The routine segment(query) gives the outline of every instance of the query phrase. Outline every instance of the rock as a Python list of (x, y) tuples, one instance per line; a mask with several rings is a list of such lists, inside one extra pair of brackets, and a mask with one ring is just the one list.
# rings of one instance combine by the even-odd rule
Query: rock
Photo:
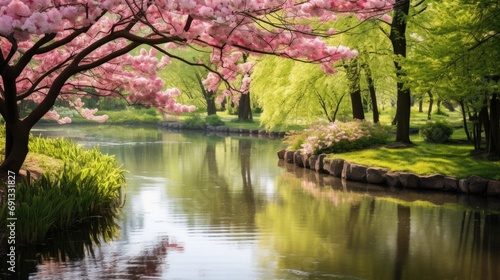
[(347, 178), (347, 174), (348, 170), (350, 167), (350, 163), (346, 161), (344, 161), (344, 163), (342, 167), (341, 177), (342, 179), (346, 179)]
[(491, 196), (496, 196), (500, 195), (500, 181), (489, 180), (487, 187), (487, 194)]
[(332, 161), (324, 159), (326, 160), (323, 160), (323, 172), (327, 173), (331, 175), (332, 175), (331, 170), (330, 172), (331, 168), (331, 162)]
[(439, 174), (434, 175), (424, 176), (419, 176), (420, 182), (420, 187), (422, 188), (436, 190), (443, 190), (444, 188), (444, 176)]
[(418, 188), (420, 185), (420, 180), (418, 176), (412, 173), (401, 172), (400, 174), (399, 172), (399, 178), (401, 183), (404, 188)]
[(458, 184), (459, 180), (455, 178), (449, 177), (445, 177), (444, 180), (444, 189), (447, 191), (457, 191), (458, 189)]
[(312, 155), (308, 158), (308, 162), (309, 168), (314, 169), (319, 156), (317, 155)]
[(326, 156), (326, 154), (321, 154), (317, 156), (319, 157), (318, 158), (315, 163), (314, 168), (317, 172), (325, 172), (324, 169), (324, 160)]
[[(359, 182), (366, 182), (366, 173), (367, 167), (362, 165), (350, 163), (347, 168), (346, 171), (345, 177), (347, 180)], [(344, 164), (344, 169), (346, 166), (346, 164)]]
[(293, 163), (299, 167), (303, 167), (305, 166), (302, 153), (300, 152), (302, 151), (296, 151), (293, 156)]
[(310, 156), (306, 154), (302, 154), (302, 158), (304, 165), (305, 168), (311, 169), (310, 162), (309, 163), (309, 158)]
[(385, 184), (386, 182), (386, 180), (384, 176), (388, 171), (386, 169), (370, 167), (366, 169), (366, 181), (371, 184)]
[(283, 149), (277, 152), (277, 154), (278, 158), (282, 160), (284, 160), (286, 151), (287, 150)]
[(399, 173), (389, 172), (387, 172), (384, 176), (386, 180), (387, 185), (390, 187), (401, 187), (402, 185), (399, 178)]
[(469, 193), (477, 194), (481, 194), (485, 192), (487, 188), (489, 180), (483, 178), (476, 175), (474, 175), (469, 178), (468, 179), (468, 189)]
[(330, 174), (336, 177), (341, 177), (343, 168), (344, 168), (344, 160), (342, 159), (334, 159), (330, 162), (330, 166), (329, 170)]
[(458, 182), (458, 191), (462, 193), (469, 193), (468, 188), (468, 180), (466, 179), (460, 179)]
[(287, 163), (293, 163), (294, 161), (294, 153), (296, 152), (292, 151), (288, 151), (288, 149), (285, 154), (285, 158), (284, 158)]

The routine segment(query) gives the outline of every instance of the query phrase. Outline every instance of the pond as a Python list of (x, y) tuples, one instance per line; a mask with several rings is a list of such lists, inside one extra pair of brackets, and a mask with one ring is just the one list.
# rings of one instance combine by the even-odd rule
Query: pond
[(282, 146), (281, 141), (235, 135), (209, 135), (199, 132), (177, 132), (145, 127), (91, 126), (39, 126), (32, 132), (50, 137), (70, 137), (85, 147), (99, 146), (101, 151), (112, 155), (128, 170), (126, 202), (120, 219), (100, 245), (80, 241), (74, 236), (68, 241), (35, 249), (21, 257), (20, 265), (24, 276), (33, 279), (500, 279), (500, 203), (499, 199), (431, 192), (420, 193), (344, 181), (279, 162), (276, 153)]

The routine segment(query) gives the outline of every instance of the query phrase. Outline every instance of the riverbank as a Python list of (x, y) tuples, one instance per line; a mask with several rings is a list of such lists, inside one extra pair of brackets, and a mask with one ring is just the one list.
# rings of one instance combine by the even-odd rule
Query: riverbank
[(329, 158), (329, 155), (324, 154), (318, 155), (305, 155), (298, 151), (290, 151), (283, 149), (277, 153), (279, 159), (289, 163), (293, 163), (299, 167), (311, 169), (321, 173), (325, 173), (351, 181), (381, 185), (394, 188), (420, 189), (489, 196), (500, 196), (500, 181), (483, 178), (477, 175), (473, 175), (467, 178), (457, 178), (439, 174), (422, 175), (409, 172), (399, 172), (384, 168), (373, 166), (367, 166), (351, 162), (341, 158)]
[(202, 125), (198, 127), (189, 127), (181, 122), (163, 121), (162, 122), (158, 122), (158, 126), (164, 129), (177, 130), (188, 130), (201, 131), (215, 133), (220, 133), (237, 134), (247, 136), (267, 136), (277, 138), (283, 138), (287, 132), (284, 131), (270, 131), (263, 129), (253, 128), (237, 127), (229, 127), (225, 125), (211, 126), (213, 125)]

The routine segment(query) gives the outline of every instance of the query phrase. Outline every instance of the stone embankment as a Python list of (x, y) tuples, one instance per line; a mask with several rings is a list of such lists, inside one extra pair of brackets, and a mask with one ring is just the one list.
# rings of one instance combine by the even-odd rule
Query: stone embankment
[(500, 196), (500, 181), (490, 180), (474, 175), (466, 179), (453, 178), (438, 174), (430, 175), (421, 175), (405, 172), (394, 172), (390, 170), (382, 168), (365, 166), (353, 163), (340, 159), (326, 160), (326, 154), (308, 156), (303, 154), (299, 151), (292, 151), (282, 150), (278, 152), (278, 157), (288, 163), (293, 163), (298, 166), (304, 168), (312, 169), (318, 172), (325, 173), (348, 180), (373, 184), (384, 185), (390, 187), (414, 189), (422, 189), (480, 195), (491, 196)]
[(237, 134), (248, 135), (252, 135), (256, 136), (256, 135), (273, 137), (280, 138), (284, 137), (285, 132), (268, 131), (264, 130), (253, 129), (235, 128), (230, 128), (224, 125), (219, 126), (215, 126), (205, 125), (197, 128), (187, 127), (179, 122), (160, 122), (159, 125), (164, 128), (168, 129), (177, 130), (194, 130), (219, 133)]

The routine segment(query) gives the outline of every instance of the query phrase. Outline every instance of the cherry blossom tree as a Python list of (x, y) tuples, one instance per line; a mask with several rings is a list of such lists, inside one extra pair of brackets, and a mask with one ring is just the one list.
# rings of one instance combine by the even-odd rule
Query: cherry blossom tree
[[(220, 82), (229, 83), (239, 75), (246, 76), (249, 66), (235, 63), (242, 50), (252, 55), (270, 54), (319, 64), (326, 73), (333, 73), (333, 65), (337, 60), (354, 58), (358, 53), (343, 46), (328, 46), (322, 38), (336, 33), (321, 23), (333, 20), (339, 14), (354, 13), (361, 19), (381, 15), (392, 8), (394, 0), (147, 0), (0, 0), (0, 112), (5, 122), (6, 136), (5, 157), (0, 169), (19, 172), (28, 152), (28, 138), (31, 128), (43, 117), (54, 119), (61, 123), (71, 122), (68, 118), (61, 118), (51, 109), (57, 99), (63, 99), (88, 119), (104, 121), (106, 117), (95, 117), (96, 109), (84, 109), (84, 97), (93, 94), (105, 97), (122, 97), (133, 103), (139, 102), (165, 111), (184, 112), (194, 109), (180, 104), (174, 98), (181, 93), (176, 89), (164, 89), (164, 82), (156, 74), (169, 64), (171, 59), (179, 59), (195, 67), (209, 67), (194, 61), (189, 61), (169, 53), (173, 48), (186, 47), (207, 47), (213, 50), (211, 62), (217, 65), (204, 83), (209, 87), (215, 87)], [(18, 103), (22, 100), (31, 100), (38, 104), (30, 113), (24, 116), (19, 113)], [(140, 46), (145, 46), (136, 57), (129, 53)]]

